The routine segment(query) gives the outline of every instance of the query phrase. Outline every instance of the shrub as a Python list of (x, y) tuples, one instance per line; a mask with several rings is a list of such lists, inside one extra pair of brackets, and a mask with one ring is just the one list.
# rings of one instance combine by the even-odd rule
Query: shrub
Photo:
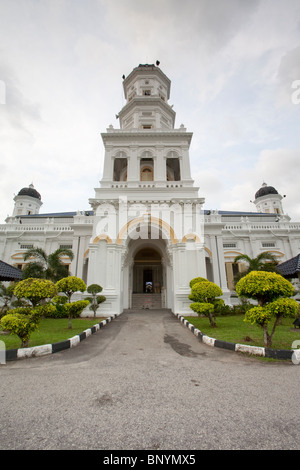
[(52, 305), (54, 306), (54, 310), (45, 316), (48, 318), (68, 318), (68, 312), (65, 306), (65, 305), (68, 301), (68, 300), (67, 296), (63, 295), (58, 295), (52, 298)]
[(64, 305), (68, 313), (69, 322), (74, 318), (75, 318), (79, 317), (84, 309), (89, 305), (89, 301), (87, 300), (78, 300), (80, 301), (72, 302), (68, 302)]
[(215, 283), (209, 281), (205, 282), (196, 283), (192, 286), (191, 293), (189, 297), (190, 300), (193, 300), (197, 302), (211, 302), (215, 300), (215, 298), (221, 296), (223, 293), (220, 287), (215, 284)]
[(9, 310), (7, 314), (1, 319), (1, 327), (11, 333), (16, 335), (20, 338), (21, 342), (21, 347), (27, 347), (32, 332), (37, 330), (39, 325), (40, 319), (43, 312), (37, 308), (33, 309), (30, 307), (21, 307), (13, 310)]
[(280, 297), (291, 297), (294, 293), (294, 289), (291, 283), (280, 275), (276, 273), (264, 271), (252, 271), (240, 280), (236, 285), (236, 291), (239, 296), (255, 299), (259, 302), (259, 305), (263, 305), (267, 302), (274, 300)]
[(18, 282), (14, 290), (14, 294), (20, 299), (25, 299), (29, 302), (26, 307), (18, 307), (8, 312), (1, 320), (0, 324), (3, 329), (7, 330), (16, 335), (21, 339), (21, 347), (27, 347), (31, 333), (37, 329), (42, 316), (50, 313), (55, 308), (45, 300), (54, 296), (57, 292), (55, 285), (50, 281), (43, 279), (28, 278), (28, 279)]
[(73, 294), (78, 291), (83, 292), (86, 290), (86, 285), (83, 280), (75, 276), (69, 276), (59, 280), (56, 284), (56, 286), (58, 290), (58, 292), (63, 292), (68, 298), (70, 303)]
[[(68, 300), (63, 306), (66, 310), (68, 315), (69, 322), (68, 323), (68, 328), (71, 329), (72, 327), (72, 318), (78, 317), (90, 302), (87, 300), (80, 300), (75, 302), (71, 302), (71, 298), (73, 294), (78, 291), (84, 292), (86, 289), (86, 285), (83, 280), (77, 277), (73, 276), (69, 276), (58, 281), (56, 284), (58, 291), (63, 293), (67, 296)], [(60, 309), (63, 311), (63, 308)]]
[[(296, 317), (298, 313), (299, 309), (298, 303), (293, 299), (288, 298), (294, 294), (294, 289), (291, 283), (280, 275), (275, 273), (263, 271), (252, 271), (240, 280), (236, 286), (236, 291), (238, 295), (258, 300), (259, 305), (250, 309), (246, 312), (244, 321), (259, 325), (263, 330), (265, 346), (270, 347), (272, 344), (272, 339), (276, 328), (280, 323), (282, 318), (287, 316), (292, 317)], [(272, 320), (275, 320), (271, 328), (271, 332), (268, 331), (268, 327)]]
[(190, 305), (190, 308), (199, 315), (204, 315), (209, 317), (209, 315), (214, 313), (214, 305), (210, 303), (208, 303), (194, 302), (194, 303)]
[(100, 304), (106, 301), (106, 297), (102, 295), (97, 296), (97, 293), (101, 292), (103, 289), (100, 285), (96, 284), (91, 284), (91, 285), (87, 287), (87, 292), (91, 294), (92, 296), (93, 297), (87, 299), (90, 303), (90, 310), (94, 312), (94, 318), (96, 315), (97, 309), (99, 308)]
[(57, 293), (57, 289), (53, 282), (45, 279), (28, 278), (20, 282), (19, 281), (14, 289), (14, 295), (20, 299), (24, 298), (30, 301), (33, 306), (37, 305), (40, 302), (45, 299), (54, 297)]
[(196, 282), (192, 282), (191, 294), (189, 295), (189, 299), (194, 301), (194, 303), (190, 304), (190, 308), (194, 311), (200, 315), (203, 314), (209, 318), (210, 323), (212, 327), (216, 327), (215, 316), (214, 312), (215, 306), (222, 299), (215, 299), (223, 294), (221, 288), (214, 283), (206, 280), (204, 281)]
[(197, 277), (193, 279), (192, 279), (189, 284), (190, 288), (192, 288), (194, 284), (202, 282), (210, 282), (205, 278), (201, 277)]

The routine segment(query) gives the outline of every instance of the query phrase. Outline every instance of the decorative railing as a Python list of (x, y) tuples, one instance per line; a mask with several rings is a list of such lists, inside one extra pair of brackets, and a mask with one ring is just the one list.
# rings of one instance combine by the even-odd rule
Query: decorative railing
[(72, 231), (73, 229), (71, 225), (61, 224), (45, 224), (41, 225), (41, 224), (37, 225), (31, 224), (33, 225), (25, 224), (2, 224), (4, 225), (0, 225), (0, 232), (15, 232), (13, 231), (21, 232), (32, 232), (36, 231), (40, 232), (49, 231)]
[(275, 223), (247, 223), (225, 224), (223, 228), (223, 229), (232, 231), (235, 230), (244, 230), (248, 231), (257, 230), (284, 230), (288, 231), (293, 230), (300, 230), (300, 223), (292, 223), (290, 224), (285, 222), (283, 223), (278, 222), (280, 223), (273, 222)]

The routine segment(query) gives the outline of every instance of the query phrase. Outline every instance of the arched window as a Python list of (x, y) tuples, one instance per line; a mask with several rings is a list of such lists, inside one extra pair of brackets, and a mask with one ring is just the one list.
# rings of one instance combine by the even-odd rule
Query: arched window
[(115, 158), (114, 163), (114, 169), (113, 180), (116, 181), (126, 181), (127, 179), (127, 158)]
[(151, 168), (147, 166), (146, 166), (141, 169), (141, 181), (153, 181), (153, 168)]
[(143, 152), (142, 157), (140, 161), (140, 180), (143, 181), (153, 181), (154, 179), (154, 164), (153, 159), (151, 155), (148, 151), (144, 151), (146, 152)]
[(180, 165), (179, 158), (167, 158), (166, 162), (167, 170), (167, 181), (179, 181), (181, 180), (180, 169)]

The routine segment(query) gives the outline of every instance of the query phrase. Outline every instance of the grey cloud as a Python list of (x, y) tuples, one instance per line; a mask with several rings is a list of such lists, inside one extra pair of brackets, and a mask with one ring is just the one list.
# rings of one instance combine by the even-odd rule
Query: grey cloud
[(293, 91), (292, 86), (293, 82), (300, 79), (300, 46), (288, 51), (282, 56), (279, 67), (278, 66), (277, 78), (279, 86), (278, 92), (279, 94), (278, 98), (278, 102), (282, 104), (291, 104), (291, 96)]
[(2, 110), (0, 122), (0, 134), (6, 127), (11, 127), (18, 131), (29, 132), (29, 122), (41, 120), (41, 114), (39, 105), (34, 101), (34, 97), (25, 97), (21, 89), (21, 85), (20, 83), (11, 69), (2, 65), (0, 68), (0, 78), (5, 85), (5, 104), (1, 107)]

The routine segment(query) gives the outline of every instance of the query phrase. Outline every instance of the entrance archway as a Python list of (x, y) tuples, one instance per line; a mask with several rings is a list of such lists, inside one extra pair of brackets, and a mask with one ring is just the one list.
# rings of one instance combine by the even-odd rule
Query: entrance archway
[(163, 279), (162, 272), (162, 262), (160, 253), (152, 247), (144, 247), (139, 250), (134, 257), (133, 274), (133, 293), (154, 293), (158, 294), (161, 293), (162, 283)]

